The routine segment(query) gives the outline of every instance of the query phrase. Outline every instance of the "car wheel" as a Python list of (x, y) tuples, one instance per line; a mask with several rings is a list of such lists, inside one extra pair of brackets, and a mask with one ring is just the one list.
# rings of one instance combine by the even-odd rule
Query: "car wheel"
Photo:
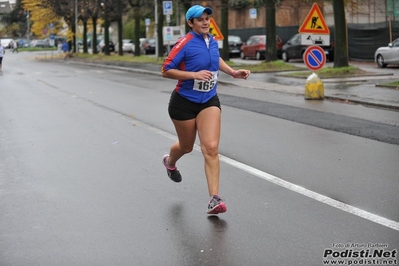
[(256, 52), (256, 59), (259, 60), (261, 59), (261, 55), (260, 52)]
[(382, 55), (380, 53), (377, 57), (377, 60), (376, 61), (379, 68), (384, 68), (388, 65), (384, 63), (384, 59)]
[(288, 62), (289, 60), (289, 59), (288, 55), (286, 51), (285, 50), (282, 54), (282, 59), (284, 62)]
[(246, 59), (246, 57), (244, 53), (244, 52), (241, 51), (240, 54), (240, 58), (242, 59)]

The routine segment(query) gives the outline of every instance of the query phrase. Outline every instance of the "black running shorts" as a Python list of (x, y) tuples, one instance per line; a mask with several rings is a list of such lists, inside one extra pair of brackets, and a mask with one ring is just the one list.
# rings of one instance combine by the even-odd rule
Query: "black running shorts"
[(174, 90), (170, 98), (168, 110), (170, 118), (176, 120), (188, 120), (196, 118), (197, 116), (202, 110), (212, 106), (215, 106), (221, 109), (220, 101), (217, 95), (213, 97), (205, 103), (196, 103), (188, 100), (180, 95)]

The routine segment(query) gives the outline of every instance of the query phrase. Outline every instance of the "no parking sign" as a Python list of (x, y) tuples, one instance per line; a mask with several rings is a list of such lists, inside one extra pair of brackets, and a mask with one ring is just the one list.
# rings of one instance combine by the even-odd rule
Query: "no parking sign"
[(324, 65), (326, 61), (326, 57), (325, 52), (320, 46), (309, 46), (304, 53), (303, 59), (307, 67), (311, 70), (315, 71), (321, 69)]

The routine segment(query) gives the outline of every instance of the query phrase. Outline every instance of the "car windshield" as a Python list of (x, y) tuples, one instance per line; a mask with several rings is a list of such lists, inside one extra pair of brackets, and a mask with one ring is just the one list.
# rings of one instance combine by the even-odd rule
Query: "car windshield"
[(237, 36), (229, 36), (228, 39), (229, 42), (241, 42), (241, 38)]
[[(263, 36), (261, 39), (263, 43), (266, 43), (266, 36)], [(276, 42), (280, 42), (279, 38), (280, 37), (276, 36)]]

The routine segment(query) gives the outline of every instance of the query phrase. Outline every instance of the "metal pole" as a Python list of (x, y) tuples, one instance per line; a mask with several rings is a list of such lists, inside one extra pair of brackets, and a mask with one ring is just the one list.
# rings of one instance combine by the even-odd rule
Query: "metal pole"
[(30, 14), (28, 9), (27, 14), (27, 21), (28, 19), (27, 23), (28, 27), (27, 32), (28, 45), (30, 48)]
[(79, 50), (77, 43), (78, 43), (77, 37), (78, 29), (78, 13), (77, 0), (75, 0), (75, 46), (76, 54), (78, 54), (78, 50)]

